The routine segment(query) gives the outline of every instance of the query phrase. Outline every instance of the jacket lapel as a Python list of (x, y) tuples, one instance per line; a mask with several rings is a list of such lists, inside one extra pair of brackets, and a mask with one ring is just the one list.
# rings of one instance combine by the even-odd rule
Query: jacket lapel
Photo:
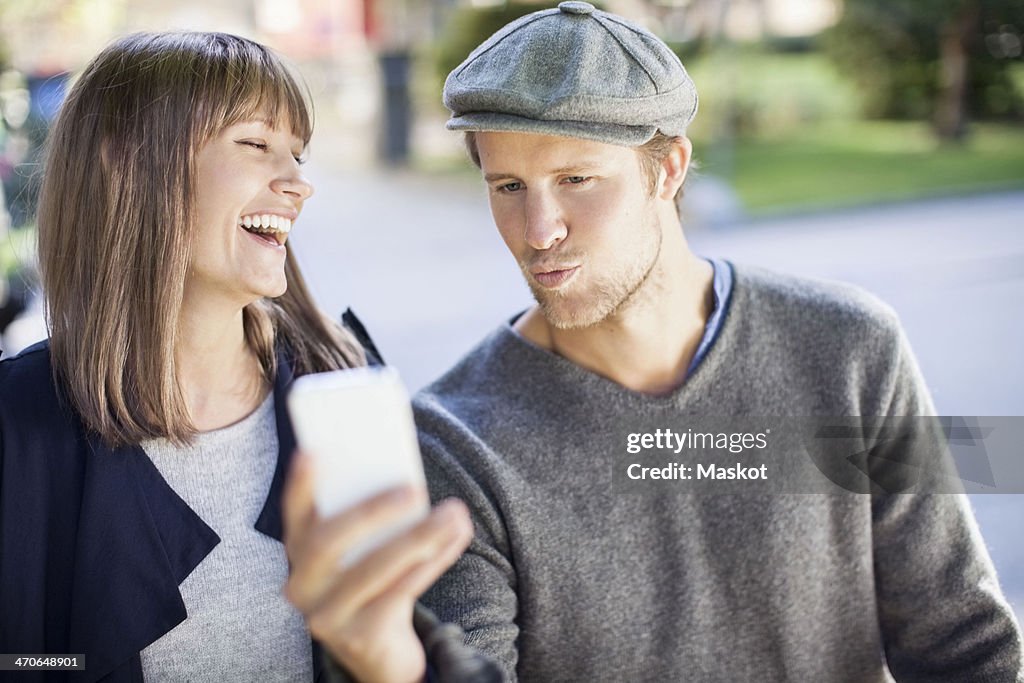
[(89, 653), (85, 681), (95, 681), (110, 673), (186, 618), (186, 611), (177, 587), (221, 540), (171, 489), (139, 446), (110, 449), (97, 438), (87, 437), (89, 448), (81, 502), (83, 513), (80, 517), (72, 585), (69, 633), (70, 651)]
[(292, 454), (296, 446), (295, 438), (287, 411), (286, 399), (293, 377), (291, 360), (280, 350), (277, 356), (277, 375), (274, 388), (274, 406), (279, 448), (277, 463), (266, 501), (255, 525), (256, 530), (279, 541), (283, 541), (283, 523), (281, 509), (281, 501), (284, 484)]
[[(255, 524), (256, 530), (283, 543), (282, 498), (284, 485), (292, 455), (296, 447), (296, 441), (287, 409), (287, 395), (294, 377), (291, 360), (283, 350), (279, 350), (277, 356), (277, 375), (274, 388), (274, 406), (279, 448), (277, 464), (265, 504)], [(316, 641), (312, 641), (313, 672), (315, 681), (321, 680), (323, 673), (323, 654), (320, 646)]]

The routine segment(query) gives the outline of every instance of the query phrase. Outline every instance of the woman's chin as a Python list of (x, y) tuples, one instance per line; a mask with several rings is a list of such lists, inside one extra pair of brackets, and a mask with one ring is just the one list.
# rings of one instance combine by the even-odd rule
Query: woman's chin
[(275, 299), (284, 295), (287, 290), (287, 282), (282, 282), (273, 286), (263, 287), (258, 298), (261, 299)]
[(281, 279), (266, 280), (256, 283), (246, 289), (242, 296), (243, 302), (243, 306), (263, 300), (279, 298), (285, 294), (287, 290), (287, 282), (282, 274)]

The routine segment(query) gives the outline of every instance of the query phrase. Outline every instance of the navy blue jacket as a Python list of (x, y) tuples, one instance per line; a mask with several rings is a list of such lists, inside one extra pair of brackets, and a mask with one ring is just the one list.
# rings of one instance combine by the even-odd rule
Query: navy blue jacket
[[(87, 432), (77, 415), (59, 396), (53, 382), (48, 342), (41, 342), (13, 358), (0, 360), (0, 653), (32, 655), (84, 654), (85, 672), (1, 672), (0, 681), (103, 681), (107, 683), (142, 682), (140, 651), (186, 619), (187, 613), (177, 587), (220, 541), (215, 532), (171, 489), (138, 445), (109, 449), (96, 435)], [(501, 672), (491, 660), (465, 646), (460, 628), (442, 623), (418, 604), (413, 623), (425, 647), (430, 682), (497, 683)], [(279, 352), (274, 400), (279, 446), (277, 467), (255, 529), (279, 541), (282, 537), (281, 495), (295, 440), (284, 399), (294, 375), (288, 357)], [(315, 679), (343, 683), (352, 680), (311, 641)], [(341, 319), (362, 345), (370, 365), (382, 364), (381, 356), (358, 319), (348, 310)]]
[[(40, 342), (11, 359), (0, 360), (0, 654), (85, 654), (85, 672), (0, 674), (0, 680), (33, 681), (100, 681), (119, 683), (143, 681), (139, 652), (187, 618), (178, 586), (221, 540), (214, 531), (171, 489), (138, 445), (109, 449), (94, 433), (87, 433), (79, 418), (59, 396), (53, 382), (48, 342)], [(285, 395), (294, 375), (286, 356), (278, 354), (278, 374), (273, 391), (279, 446), (278, 460), (269, 493), (254, 528), (275, 539), (282, 540), (281, 495), (295, 439), (285, 408)], [(371, 363), (379, 356), (358, 321), (348, 311), (343, 319), (366, 347)], [(318, 646), (310, 641), (316, 679), (322, 678), (322, 660)]]
[[(110, 449), (93, 433), (87, 433), (79, 418), (58, 395), (53, 382), (48, 344), (42, 341), (0, 364), (0, 652), (24, 654), (85, 654), (85, 672), (12, 674), (18, 681), (53, 680), (128, 682), (143, 680), (139, 652), (185, 619), (186, 610), (177, 587), (220, 541), (218, 536), (168, 485), (138, 445)], [(280, 362), (274, 395), (279, 447), (278, 459), (269, 494), (254, 528), (278, 540), (282, 539), (281, 495), (289, 460), (296, 443), (285, 410), (284, 394), (293, 377), (290, 366)], [(318, 677), (321, 658), (311, 652)]]

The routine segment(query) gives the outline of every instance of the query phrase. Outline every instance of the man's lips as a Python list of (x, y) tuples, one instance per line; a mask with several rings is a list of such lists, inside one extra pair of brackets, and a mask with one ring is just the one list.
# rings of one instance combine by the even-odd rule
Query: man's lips
[(576, 266), (536, 267), (530, 271), (535, 280), (543, 286), (547, 288), (556, 288), (564, 284), (577, 273), (580, 267)]

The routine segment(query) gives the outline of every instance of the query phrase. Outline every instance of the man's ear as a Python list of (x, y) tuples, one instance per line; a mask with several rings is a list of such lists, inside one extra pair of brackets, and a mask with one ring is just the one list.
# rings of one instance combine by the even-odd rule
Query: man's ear
[(692, 143), (685, 135), (674, 138), (672, 149), (663, 161), (660, 176), (657, 197), (673, 201), (678, 191), (685, 181), (692, 153)]

